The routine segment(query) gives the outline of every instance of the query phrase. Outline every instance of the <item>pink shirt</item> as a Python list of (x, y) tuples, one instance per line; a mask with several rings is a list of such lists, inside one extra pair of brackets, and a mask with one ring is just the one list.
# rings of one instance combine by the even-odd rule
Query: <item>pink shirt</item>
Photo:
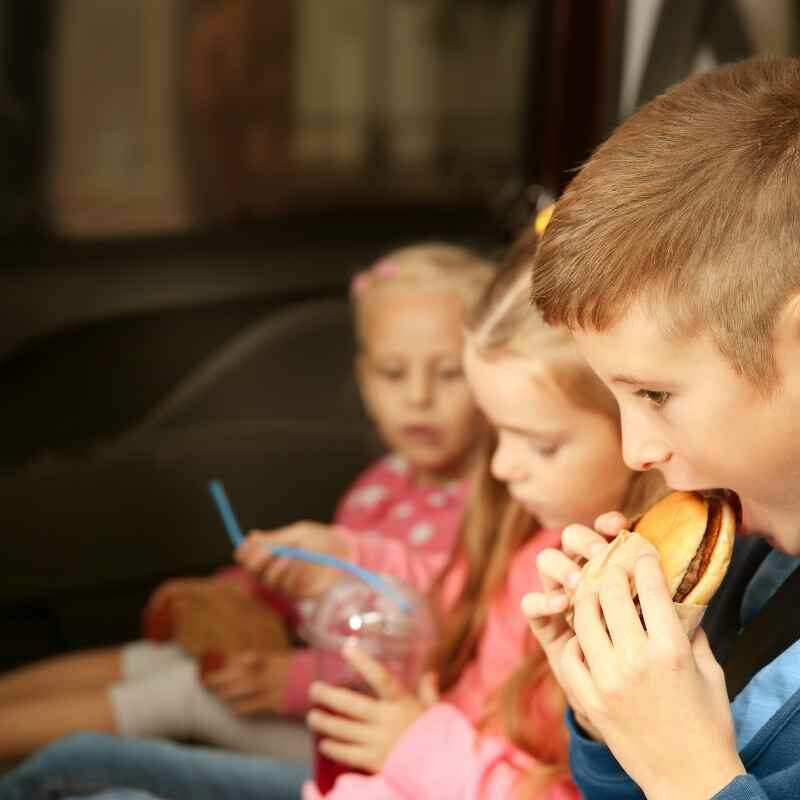
[(362, 532), (402, 541), (415, 550), (450, 553), (457, 536), (462, 515), (464, 496), (464, 482), (452, 482), (442, 486), (417, 485), (406, 459), (397, 455), (390, 455), (381, 459), (363, 472), (345, 494), (337, 506), (334, 523), (353, 532)]
[[(433, 706), (408, 729), (395, 746), (381, 772), (375, 776), (345, 775), (340, 778), (325, 800), (483, 800), (505, 800), (512, 796), (517, 782), (535, 764), (530, 756), (518, 750), (501, 734), (478, 732), (475, 725), (487, 700), (536, 645), (519, 606), (523, 594), (540, 589), (535, 560), (539, 550), (559, 545), (560, 531), (540, 530), (513, 558), (505, 585), (492, 602), (476, 656), (441, 702)], [(357, 540), (352, 542), (355, 556), (370, 557), (369, 566), (414, 580), (415, 576), (424, 576), (427, 569), (385, 543), (380, 549), (376, 543), (367, 548)], [(578, 791), (567, 777), (537, 793), (537, 800), (578, 800)], [(455, 603), (466, 573), (455, 569), (446, 587), (447, 599)], [(304, 786), (304, 800), (319, 800), (320, 796), (312, 781)], [(532, 719), (532, 724), (563, 724), (559, 716), (546, 715), (540, 719)], [(532, 706), (545, 708), (550, 705), (547, 697), (534, 697)]]

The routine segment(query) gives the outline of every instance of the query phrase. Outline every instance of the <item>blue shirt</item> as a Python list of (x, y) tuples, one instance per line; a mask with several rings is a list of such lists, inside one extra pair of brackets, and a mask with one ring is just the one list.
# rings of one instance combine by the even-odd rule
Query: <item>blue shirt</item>
[[(737, 737), (737, 743), (740, 753), (754, 736), (800, 687), (800, 640), (755, 675), (735, 699), (731, 706)], [(749, 583), (742, 599), (741, 614), (742, 624), (746, 626), (800, 563), (800, 559), (775, 550), (768, 555)]]

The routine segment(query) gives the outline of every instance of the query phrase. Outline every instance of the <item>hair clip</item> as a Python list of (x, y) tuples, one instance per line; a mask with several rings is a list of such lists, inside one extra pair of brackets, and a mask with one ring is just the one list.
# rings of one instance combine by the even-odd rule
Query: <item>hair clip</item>
[(371, 269), (371, 271), (383, 278), (390, 277), (398, 272), (398, 264), (392, 259), (387, 257), (379, 260), (375, 264)]
[(398, 272), (398, 264), (392, 259), (387, 257), (377, 261), (372, 267), (355, 274), (351, 280), (350, 287), (350, 293), (352, 297), (359, 297), (365, 292), (370, 281), (370, 277), (374, 275), (383, 278), (387, 278), (392, 276)]
[(552, 203), (536, 214), (534, 221), (534, 229), (536, 234), (540, 239), (544, 234), (546, 229), (552, 217), (555, 207), (555, 203)]

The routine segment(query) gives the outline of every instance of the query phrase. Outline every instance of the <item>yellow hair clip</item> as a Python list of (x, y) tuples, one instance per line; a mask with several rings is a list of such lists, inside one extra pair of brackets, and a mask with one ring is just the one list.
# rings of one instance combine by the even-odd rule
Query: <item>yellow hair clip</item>
[(555, 203), (552, 203), (544, 208), (535, 216), (534, 229), (537, 236), (541, 238), (544, 234), (547, 227), (552, 217), (555, 207)]

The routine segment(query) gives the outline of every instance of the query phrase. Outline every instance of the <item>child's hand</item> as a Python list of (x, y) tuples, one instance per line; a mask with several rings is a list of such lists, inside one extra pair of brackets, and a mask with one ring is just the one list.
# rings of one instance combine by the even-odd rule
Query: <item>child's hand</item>
[(562, 674), (562, 660), (567, 643), (573, 638), (573, 632), (566, 622), (564, 615), (568, 605), (566, 588), (571, 595), (581, 571), (580, 564), (602, 550), (628, 523), (624, 516), (615, 511), (597, 517), (594, 530), (582, 525), (567, 525), (562, 534), (562, 549), (550, 548), (542, 551), (537, 558), (537, 566), (544, 592), (527, 594), (522, 600), (522, 609), (528, 620), (532, 631), (547, 656), (552, 672), (565, 692), (568, 702), (573, 709), (578, 720), (590, 736), (599, 740), (599, 733), (590, 723)]
[(282, 709), (282, 700), (288, 672), (291, 651), (262, 652), (256, 651), (247, 651), (226, 655), (220, 668), (201, 676), (202, 683), (223, 703), (234, 713), (243, 716), (280, 713)]
[(317, 707), (306, 716), (309, 727), (322, 737), (318, 745), (321, 752), (330, 758), (355, 769), (375, 773), (380, 771), (393, 747), (409, 727), (432, 705), (439, 700), (433, 673), (428, 673), (422, 678), (417, 695), (413, 694), (380, 664), (355, 647), (346, 647), (342, 653), (376, 693), (376, 699), (359, 692), (319, 682), (312, 685), (310, 695), (315, 703), (341, 715), (331, 714)]
[(334, 527), (314, 522), (303, 521), (270, 532), (258, 531), (250, 532), (244, 543), (237, 548), (235, 557), (244, 567), (257, 576), (265, 585), (290, 597), (297, 598), (312, 598), (321, 596), (341, 575), (336, 569), (272, 555), (268, 545), (280, 545), (303, 548), (345, 559), (349, 557), (348, 545)]
[(559, 665), (565, 686), (613, 752), (619, 762), (650, 800), (680, 797), (684, 800), (706, 800), (745, 771), (737, 753), (735, 735), (723, 671), (713, 656), (704, 632), (700, 628), (690, 643), (677, 615), (657, 558), (647, 554), (636, 562), (634, 579), (644, 621), (643, 626), (633, 600), (629, 577), (622, 567), (609, 569), (601, 584), (599, 595), (589, 595), (575, 606), (576, 637), (566, 643)]

